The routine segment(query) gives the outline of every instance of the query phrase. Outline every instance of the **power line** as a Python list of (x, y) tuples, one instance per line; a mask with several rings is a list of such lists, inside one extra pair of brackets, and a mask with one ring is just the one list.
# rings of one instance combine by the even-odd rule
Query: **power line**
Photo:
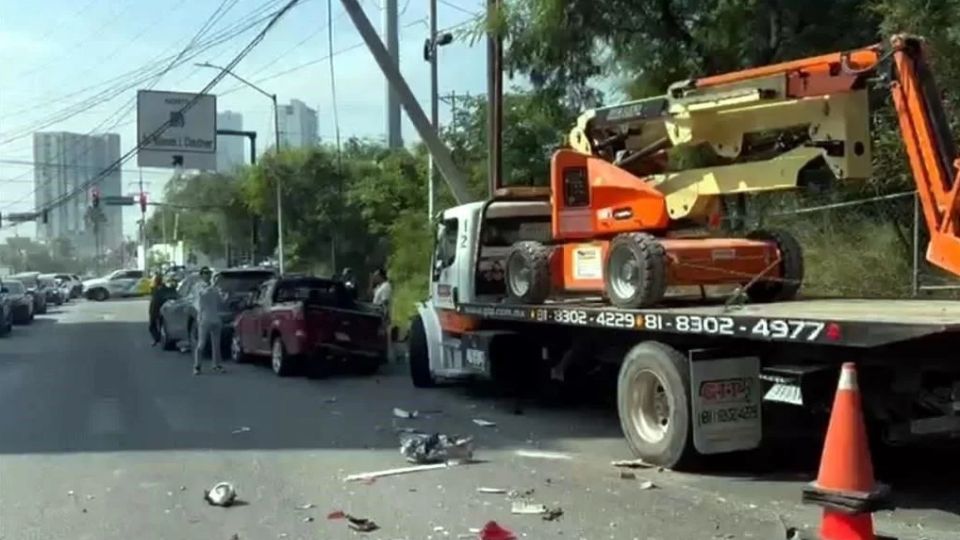
[[(205, 95), (223, 79), (227, 74), (231, 70), (257, 46), (282, 16), (295, 6), (301, 0), (289, 0), (247, 46), (243, 48), (227, 66), (221, 71), (199, 92), (177, 112), (180, 117), (194, 106), (201, 97)], [(168, 120), (151, 133), (94, 178), (85, 182), (70, 193), (65, 194), (55, 199), (37, 212), (47, 211), (58, 206), (75, 195), (82, 192), (102, 179), (134, 156), (144, 143), (154, 140), (170, 126), (171, 122)]]
[(479, 16), (478, 14), (467, 9), (457, 5), (447, 0), (437, 0), (442, 4), (461, 12), (474, 16)]

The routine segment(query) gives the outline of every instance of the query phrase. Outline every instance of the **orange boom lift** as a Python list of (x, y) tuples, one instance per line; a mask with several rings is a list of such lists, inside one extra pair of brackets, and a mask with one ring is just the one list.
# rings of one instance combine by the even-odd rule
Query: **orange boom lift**
[[(795, 298), (803, 280), (803, 257), (799, 243), (786, 231), (754, 231), (743, 237), (716, 236), (713, 232), (721, 217), (721, 197), (822, 185), (835, 180), (863, 180), (871, 175), (868, 92), (878, 77), (890, 87), (931, 240), (926, 256), (931, 263), (960, 275), (960, 240), (957, 236), (956, 150), (928, 64), (922, 38), (897, 34), (886, 49), (878, 45), (672, 84), (666, 95), (585, 112), (569, 135), (571, 148), (555, 152), (551, 166), (552, 243), (517, 242), (507, 258), (506, 279), (508, 293), (513, 301), (537, 305), (552, 297), (603, 294), (616, 306), (634, 308), (658, 304), (669, 286), (736, 284), (756, 303)], [(709, 148), (717, 164), (705, 167), (669, 170), (666, 151), (683, 147)], [(891, 64), (891, 77), (885, 80), (880, 68)]]

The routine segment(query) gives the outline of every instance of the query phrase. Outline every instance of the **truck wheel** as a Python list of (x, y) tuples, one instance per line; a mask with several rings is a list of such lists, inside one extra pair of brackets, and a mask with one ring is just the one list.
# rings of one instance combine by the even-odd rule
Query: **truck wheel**
[(804, 265), (802, 247), (793, 235), (785, 231), (775, 230), (768, 231), (759, 230), (748, 233), (748, 239), (769, 241), (775, 243), (781, 255), (781, 260), (779, 266), (781, 279), (772, 280), (758, 280), (746, 289), (746, 294), (751, 302), (761, 303), (792, 300), (797, 296), (804, 277)]
[(654, 236), (644, 233), (627, 233), (618, 235), (612, 240), (607, 254), (604, 275), (605, 292), (615, 306), (625, 308), (637, 308), (655, 305), (663, 299), (666, 289), (666, 252), (662, 245)]
[(549, 295), (551, 287), (550, 267), (550, 257), (552, 250), (535, 241), (522, 241), (514, 244), (507, 258), (505, 279), (507, 291), (510, 298), (515, 301), (527, 304), (542, 304)]
[(100, 302), (101, 301), (105, 301), (109, 296), (108, 290), (101, 288), (97, 288), (92, 290), (88, 293), (88, 297), (92, 300)]
[(278, 336), (273, 338), (271, 346), (271, 367), (274, 373), (278, 376), (283, 377), (291, 375), (293, 371), (294, 363), (293, 359), (287, 354), (281, 338)]
[(428, 348), (424, 324), (421, 317), (418, 315), (412, 318), (409, 334), (408, 353), (411, 379), (415, 387), (422, 388), (428, 388), (436, 386), (436, 382), (430, 370)]
[(669, 468), (681, 468), (695, 456), (693, 448), (689, 396), (689, 366), (683, 354), (668, 346), (654, 341), (647, 341), (634, 346), (626, 355), (619, 373), (617, 396), (618, 411), (622, 429), (628, 444), (635, 455), (647, 462)]

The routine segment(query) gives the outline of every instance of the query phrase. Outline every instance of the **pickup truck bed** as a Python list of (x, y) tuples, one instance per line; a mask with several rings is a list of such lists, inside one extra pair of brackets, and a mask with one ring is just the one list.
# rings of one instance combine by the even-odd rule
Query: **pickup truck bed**
[(696, 304), (680, 301), (654, 308), (631, 310), (615, 308), (595, 300), (555, 301), (537, 306), (491, 302), (462, 304), (457, 309), (462, 314), (489, 320), (512, 321), (653, 332), (737, 338), (767, 341), (836, 345), (852, 347), (873, 347), (940, 334), (960, 331), (960, 301), (845, 299), (809, 299), (786, 302), (726, 307), (721, 303)]

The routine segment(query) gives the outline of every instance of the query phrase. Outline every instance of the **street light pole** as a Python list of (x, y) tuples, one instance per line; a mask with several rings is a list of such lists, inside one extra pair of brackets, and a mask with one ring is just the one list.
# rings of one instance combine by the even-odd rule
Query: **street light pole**
[[(276, 94), (272, 94), (265, 91), (259, 87), (222, 66), (214, 65), (208, 62), (194, 64), (197, 66), (217, 69), (229, 75), (263, 95), (271, 99), (274, 111), (274, 124), (275, 152), (279, 153), (280, 146), (279, 123), (279, 112)], [(276, 182), (277, 227), (278, 249), (278, 257), (279, 269), (282, 275), (285, 268), (282, 219), (283, 213), (281, 191), (279, 177)]]
[[(446, 33), (438, 36), (437, 27), (437, 0), (429, 0), (429, 37), (424, 44), (424, 59), (430, 62), (430, 107), (430, 123), (439, 136), (439, 122), (438, 67), (438, 60), (437, 55), (439, 47), (449, 44), (452, 40), (452, 34)], [(431, 153), (428, 163), (428, 222), (432, 220), (434, 216), (435, 182), (435, 172), (436, 166)]]

